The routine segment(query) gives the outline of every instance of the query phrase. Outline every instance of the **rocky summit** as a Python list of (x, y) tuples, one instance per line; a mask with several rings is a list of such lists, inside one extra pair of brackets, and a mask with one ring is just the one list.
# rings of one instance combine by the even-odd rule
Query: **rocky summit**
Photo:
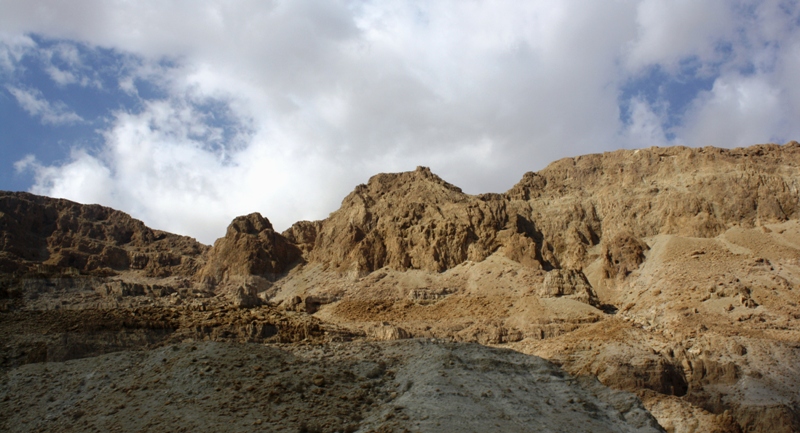
[(527, 173), (508, 192), (470, 195), (421, 166), (412, 172), (376, 175), (345, 197), (340, 208), (321, 221), (299, 221), (281, 234), (259, 213), (234, 218), (223, 237), (209, 247), (186, 237), (151, 229), (121, 211), (18, 192), (0, 192), (0, 414), (0, 431), (195, 431), (388, 432), (392, 431), (633, 432), (800, 432), (800, 149), (798, 142), (733, 149), (670, 147), (620, 151), (562, 159), (540, 171)]

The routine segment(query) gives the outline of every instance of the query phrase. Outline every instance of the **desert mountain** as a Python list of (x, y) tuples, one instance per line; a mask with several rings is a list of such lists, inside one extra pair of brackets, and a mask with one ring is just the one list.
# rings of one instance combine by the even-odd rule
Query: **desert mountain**
[[(272, 369), (290, 362), (335, 372), (337, 388), (359, 375), (354, 365), (378, 360), (360, 353), (368, 344), (379, 358), (397, 356), (396, 367), (359, 395), (369, 404), (346, 408), (359, 414), (358, 419), (313, 424), (322, 431), (400, 429), (435, 431), (457, 426), (449, 411), (506, 414), (489, 420), (505, 431), (576, 431), (554, 414), (569, 407), (554, 396), (572, 392), (583, 405), (569, 409), (601, 421), (591, 431), (659, 431), (638, 403), (603, 387), (634, 393), (666, 432), (800, 432), (800, 325), (800, 143), (732, 149), (675, 147), (626, 150), (559, 160), (538, 173), (528, 173), (506, 193), (469, 195), (422, 167), (412, 172), (376, 175), (345, 197), (340, 208), (322, 221), (300, 221), (281, 234), (259, 213), (236, 218), (212, 248), (188, 238), (156, 231), (116, 210), (20, 193), (0, 193), (0, 291), (4, 381), (1, 407), (6, 412), (29, 402), (18, 382), (34, 376), (37, 390), (48, 389), (37, 364), (87, 358), (67, 369), (75, 376), (111, 359), (96, 357), (112, 351), (148, 348), (145, 355), (114, 355), (132, 366), (150, 363), (153, 351), (172, 345), (179, 356), (148, 378), (199, 395), (200, 388), (180, 382), (170, 366), (191, 361), (192, 347), (206, 354), (206, 364), (249, 353), (281, 360)], [(281, 430), (301, 426), (288, 420), (312, 391), (325, 402), (346, 401), (350, 391), (281, 377), (283, 397), (274, 399), (275, 384), (248, 372), (245, 376), (258, 390), (242, 411)], [(77, 419), (64, 409), (60, 426), (80, 431), (80, 419), (99, 426), (98, 405)], [(551, 382), (563, 372), (538, 359), (543, 357), (581, 380), (566, 379), (567, 391), (532, 383)], [(231, 383), (237, 396), (236, 379), (219, 366), (209, 369), (210, 380)], [(263, 343), (284, 351), (267, 354), (231, 342)], [(554, 416), (536, 429), (529, 417), (533, 412)], [(505, 386), (505, 379), (519, 376), (527, 391)], [(455, 375), (470, 381), (449, 379), (433, 392), (430, 384)], [(515, 350), (489, 352), (472, 342)], [(116, 380), (138, 386), (134, 377), (118, 375)], [(425, 412), (437, 400), (444, 405), (434, 413)], [(552, 377), (531, 379), (534, 369)], [(543, 409), (542, 402), (555, 402), (555, 410)], [(65, 406), (71, 398), (66, 394), (56, 400)], [(37, 428), (59, 430), (42, 421)], [(139, 416), (129, 405), (125, 416)], [(492, 429), (478, 422), (474, 431)]]
[(0, 268), (5, 275), (20, 275), (76, 272), (86, 275), (106, 276), (115, 275), (117, 271), (138, 270), (144, 276), (160, 278), (174, 276), (190, 277), (198, 270), (201, 258), (208, 248), (192, 239), (148, 228), (141, 222), (122, 212), (98, 205), (81, 205), (64, 199), (53, 199), (20, 192), (15, 193), (3, 192), (0, 196)]

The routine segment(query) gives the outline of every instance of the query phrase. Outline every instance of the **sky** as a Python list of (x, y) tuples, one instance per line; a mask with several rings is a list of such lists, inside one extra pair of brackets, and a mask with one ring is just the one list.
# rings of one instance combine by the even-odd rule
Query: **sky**
[(79, 0), (65, 1), (0, 0), (0, 189), (25, 191), (117, 208), (155, 228), (191, 236), (210, 245), (235, 216), (259, 211), (281, 231), (297, 220), (324, 219), (354, 187), (380, 172), (409, 171), (422, 164), (468, 193), (505, 192), (527, 172), (539, 170), (558, 158), (622, 149), (672, 145), (732, 147), (800, 140), (800, 0), (536, 0), (524, 1), (428, 0), (424, 1), (264, 0)]

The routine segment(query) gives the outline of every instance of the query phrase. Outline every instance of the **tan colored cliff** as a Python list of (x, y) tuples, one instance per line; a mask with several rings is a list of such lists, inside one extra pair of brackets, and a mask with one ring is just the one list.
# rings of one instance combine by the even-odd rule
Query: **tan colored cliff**
[(507, 345), (557, 361), (574, 374), (595, 374), (605, 385), (638, 392), (663, 424), (675, 431), (794, 431), (800, 427), (799, 404), (793, 390), (800, 389), (800, 378), (789, 369), (768, 367), (800, 363), (800, 328), (795, 324), (800, 298), (800, 143), (762, 145), (739, 149), (673, 147), (621, 151), (563, 159), (536, 173), (529, 173), (505, 194), (468, 195), (421, 167), (414, 172), (376, 175), (345, 198), (340, 209), (323, 221), (299, 223), (284, 233), (288, 239), (303, 239), (304, 263), (277, 281), (264, 295), (275, 303), (294, 300), (325, 321), (369, 333), (398, 328), (393, 335), (435, 337)]
[[(527, 173), (507, 193), (469, 195), (422, 167), (412, 172), (376, 175), (345, 197), (340, 208), (323, 221), (300, 221), (280, 235), (260, 213), (236, 218), (211, 249), (182, 237), (151, 230), (126, 215), (109, 209), (18, 193), (0, 194), (0, 268), (0, 301), (15, 319), (1, 322), (27, 336), (2, 342), (21, 349), (12, 364), (36, 352), (39, 333), (25, 334), (25, 311), (42, 311), (66, 329), (85, 322), (67, 320), (59, 311), (100, 306), (122, 312), (108, 315), (119, 328), (102, 347), (134, 347), (186, 336), (221, 341), (320, 341), (355, 338), (378, 340), (421, 338), (498, 345), (549, 359), (571, 374), (593, 376), (609, 387), (636, 393), (668, 432), (800, 432), (800, 376), (793, 367), (800, 362), (800, 165), (800, 143), (734, 149), (673, 147), (627, 150), (563, 159), (536, 173)], [(45, 357), (71, 334), (57, 326), (42, 331)], [(54, 275), (71, 280), (64, 292)]]

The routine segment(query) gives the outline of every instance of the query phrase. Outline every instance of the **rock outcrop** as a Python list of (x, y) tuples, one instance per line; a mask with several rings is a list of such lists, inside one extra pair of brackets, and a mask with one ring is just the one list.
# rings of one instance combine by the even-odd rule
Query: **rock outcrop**
[(122, 212), (98, 205), (83, 205), (66, 200), (48, 198), (20, 192), (0, 192), (0, 269), (5, 275), (48, 274), (60, 274), (66, 272), (102, 276), (111, 276), (121, 271), (136, 270), (148, 277), (193, 276), (202, 264), (202, 256), (208, 248), (191, 238), (150, 229), (141, 222)]
[(202, 284), (212, 290), (223, 290), (233, 297), (232, 302), (241, 308), (260, 304), (258, 293), (269, 288), (269, 281), (284, 272), (302, 257), (300, 248), (275, 231), (268, 219), (256, 212), (248, 215), (235, 218), (228, 227), (225, 237), (218, 239), (208, 254), (206, 264), (197, 275)]
[(228, 227), (225, 237), (218, 239), (215, 243), (209, 254), (206, 265), (200, 272), (201, 277), (212, 278), (216, 284), (232, 277), (243, 276), (273, 276), (284, 272), (302, 256), (299, 248), (274, 230), (269, 220), (257, 213), (235, 218)]
[(419, 167), (413, 172), (377, 175), (358, 187), (343, 200), (342, 206), (327, 219), (314, 225), (304, 221), (295, 225), (284, 234), (289, 238), (297, 240), (309, 250), (308, 261), (322, 263), (341, 271), (353, 271), (361, 275), (383, 267), (399, 270), (418, 269), (439, 272), (452, 268), (468, 260), (481, 261), (506, 244), (531, 250), (531, 259), (525, 263), (538, 267), (535, 228), (515, 211), (502, 196), (494, 194), (471, 196), (433, 174), (428, 168)]
[(538, 293), (539, 296), (544, 298), (565, 296), (594, 306), (599, 306), (599, 302), (596, 294), (585, 276), (582, 272), (574, 270), (565, 270), (557, 269), (547, 273)]
[(521, 181), (506, 193), (509, 200), (527, 202), (532, 212), (527, 216), (541, 232), (558, 262), (566, 266), (583, 267), (590, 259), (585, 252), (607, 235), (616, 236), (621, 230), (639, 239), (660, 234), (672, 234), (691, 237), (715, 237), (734, 225), (746, 227), (780, 222), (800, 217), (800, 165), (800, 143), (791, 142), (783, 146), (772, 144), (735, 149), (670, 147), (627, 150), (562, 159), (535, 173), (526, 173)]

